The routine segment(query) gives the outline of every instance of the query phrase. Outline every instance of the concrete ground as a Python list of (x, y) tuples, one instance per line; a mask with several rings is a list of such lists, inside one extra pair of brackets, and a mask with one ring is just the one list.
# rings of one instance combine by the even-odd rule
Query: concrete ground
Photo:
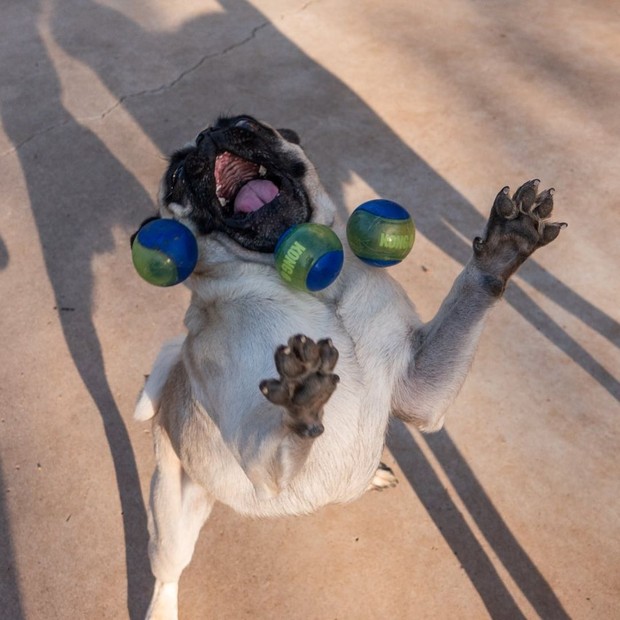
[(431, 318), (466, 258), (498, 188), (536, 177), (557, 188), (555, 213), (570, 226), (521, 270), (487, 324), (474, 366), (440, 433), (425, 437), (398, 424), (392, 427), (385, 457), (402, 481), (398, 488), (302, 518), (250, 522), (219, 505), (204, 529), (193, 561), (180, 582), (182, 619), (550, 618), (610, 619), (620, 617), (619, 422), (620, 418), (619, 269), (620, 14), (616, 3), (599, 0), (536, 1), (448, 0), (437, 2), (350, 0), (191, 0), (173, 3), (162, 0), (32, 0), (4, 5), (0, 25), (2, 123), (0, 129), (0, 281), (2, 353), (0, 368), (0, 615), (6, 619), (139, 618), (144, 614), (152, 586), (146, 551), (145, 499), (153, 464), (149, 426), (132, 421), (133, 402), (162, 340), (179, 332), (189, 293), (182, 287), (160, 290), (139, 281), (131, 266), (128, 237), (151, 210), (166, 156), (222, 112), (249, 112), (276, 125), (296, 128), (342, 212), (373, 196), (391, 197), (410, 208), (419, 230), (411, 257), (391, 272), (405, 285), (424, 318)]

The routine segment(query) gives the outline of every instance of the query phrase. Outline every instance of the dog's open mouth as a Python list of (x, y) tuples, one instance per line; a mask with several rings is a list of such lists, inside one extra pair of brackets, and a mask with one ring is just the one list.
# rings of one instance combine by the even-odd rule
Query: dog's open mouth
[(241, 217), (259, 210), (273, 201), (279, 194), (278, 180), (268, 173), (267, 169), (263, 166), (244, 159), (227, 151), (218, 154), (215, 160), (214, 173), (216, 188), (216, 196), (222, 207), (233, 217)]
[(200, 235), (221, 232), (248, 250), (267, 253), (273, 252), (281, 235), (292, 226), (310, 221), (313, 214), (312, 204), (305, 185), (307, 161), (301, 148), (272, 129), (247, 116), (221, 119), (198, 135), (193, 146), (188, 146), (173, 154), (165, 179), (163, 202), (174, 214), (191, 219)]

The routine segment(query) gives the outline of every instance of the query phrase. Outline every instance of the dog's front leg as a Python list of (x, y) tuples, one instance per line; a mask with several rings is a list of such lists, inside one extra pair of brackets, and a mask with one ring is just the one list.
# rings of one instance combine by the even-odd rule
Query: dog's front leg
[(411, 339), (410, 360), (406, 374), (397, 384), (394, 394), (393, 405), (395, 414), (406, 421), (416, 424), (421, 430), (432, 431), (441, 428), (446, 410), (460, 389), (473, 357), (487, 313), (502, 294), (509, 278), (536, 249), (553, 241), (565, 224), (545, 222), (553, 210), (553, 189), (538, 194), (538, 179), (524, 183), (511, 199), (507, 186), (501, 190), (495, 199), (484, 237), (474, 239), (472, 258), (458, 278), (434, 319), (414, 332)]
[(338, 352), (329, 340), (321, 340), (317, 343), (303, 335), (291, 337), (287, 345), (279, 347), (275, 354), (275, 362), (280, 378), (266, 380), (260, 383), (260, 390), (270, 402), (283, 408), (283, 433), (279, 442), (270, 456), (267, 468), (276, 487), (276, 492), (287, 486), (304, 464), (315, 439), (323, 433), (322, 419), (324, 406), (334, 391), (339, 380), (338, 375), (332, 374), (338, 358)]

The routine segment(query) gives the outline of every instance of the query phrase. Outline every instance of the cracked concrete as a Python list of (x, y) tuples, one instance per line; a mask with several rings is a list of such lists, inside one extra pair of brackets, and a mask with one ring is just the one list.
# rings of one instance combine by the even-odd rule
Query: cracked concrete
[(249, 36), (237, 43), (232, 44), (221, 51), (204, 56), (197, 62), (189, 68), (184, 70), (172, 81), (159, 87), (125, 95), (120, 98), (116, 104), (102, 113), (101, 118), (102, 120), (111, 112), (128, 99), (140, 97), (147, 95), (155, 95), (172, 88), (182, 80), (202, 66), (207, 61), (222, 57), (232, 51), (240, 48), (253, 40), (258, 32), (270, 24), (270, 22), (264, 22), (258, 26), (254, 27)]
[(222, 112), (246, 112), (297, 130), (343, 215), (368, 197), (386, 196), (409, 207), (419, 229), (413, 254), (391, 272), (404, 285), (424, 317), (431, 318), (463, 264), (498, 188), (536, 176), (557, 189), (557, 217), (570, 223), (557, 243), (541, 251), (521, 270), (489, 320), (470, 376), (448, 415), (446, 430), (426, 438), (395, 424), (384, 457), (400, 478), (399, 487), (298, 519), (249, 522), (219, 505), (204, 529), (193, 561), (181, 580), (181, 618), (550, 618), (605, 619), (620, 616), (619, 323), (616, 265), (620, 261), (617, 158), (620, 118), (617, 113), (619, 9), (607, 2), (574, 0), (559, 4), (447, 1), (443, 3), (301, 2), (210, 0), (172, 4), (159, 0), (43, 0), (4, 6), (0, 25), (1, 103), (0, 283), (3, 347), (0, 380), (0, 598), (4, 618), (139, 618), (144, 612), (152, 586), (146, 555), (146, 497), (153, 463), (150, 430), (131, 419), (134, 400), (161, 342), (181, 330), (187, 290), (151, 288), (134, 276), (127, 238), (151, 211), (166, 157)]
[[(156, 95), (174, 87), (182, 80), (202, 66), (206, 61), (215, 59), (224, 56), (230, 52), (239, 48), (252, 41), (260, 30), (272, 24), (268, 21), (266, 21), (261, 24), (253, 28), (248, 36), (239, 42), (230, 45), (218, 52), (205, 55), (188, 68), (181, 71), (177, 77), (167, 83), (157, 87), (130, 93), (120, 96), (115, 103), (96, 116), (82, 117), (71, 119), (81, 123), (103, 120), (111, 113), (128, 100), (151, 95)], [(0, 154), (0, 158), (16, 152), (22, 147), (34, 139), (56, 129), (60, 128), (73, 121), (68, 120), (61, 123), (56, 124), (38, 131), (6, 151)], [(303, 10), (312, 3), (308, 3), (300, 10)]]
[[(156, 87), (122, 95), (110, 106), (98, 115), (85, 117), (78, 117), (73, 120), (82, 123), (103, 120), (127, 100), (152, 95), (156, 95), (176, 86), (179, 82), (198, 69), (206, 62), (223, 56), (251, 42), (261, 30), (268, 26), (272, 25), (270, 21), (266, 21), (253, 27), (249, 35), (240, 41), (230, 44), (220, 51), (207, 54), (190, 66), (179, 73), (177, 77), (166, 83)], [(16, 152), (22, 147), (34, 139), (49, 132), (64, 126), (71, 121), (67, 120), (38, 131), (4, 152), (0, 153), (0, 158)], [(312, 0), (295, 11), (280, 17), (280, 22), (305, 10), (312, 5), (317, 3)], [(45, 6), (42, 12), (43, 15), (49, 18), (49, 7)]]

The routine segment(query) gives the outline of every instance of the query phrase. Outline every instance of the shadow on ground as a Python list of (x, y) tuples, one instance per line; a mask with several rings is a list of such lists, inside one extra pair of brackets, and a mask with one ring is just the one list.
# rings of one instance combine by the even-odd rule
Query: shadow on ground
[(3, 470), (2, 461), (0, 458), (0, 573), (2, 577), (0, 579), (0, 601), (2, 601), (2, 611), (7, 617), (16, 620), (22, 620), (25, 618), (22, 607), (18, 582), (17, 565), (11, 540), (9, 522), (4, 505), (4, 499), (9, 490), (5, 486), (2, 474)]
[[(345, 215), (343, 186), (356, 173), (379, 195), (387, 195), (406, 204), (433, 204), (415, 214), (418, 230), (451, 257), (464, 265), (471, 251), (461, 237), (472, 238), (481, 231), (485, 221), (478, 211), (414, 152), (358, 96), (273, 27), (262, 13), (244, 1), (223, 0), (223, 13), (201, 15), (174, 32), (148, 32), (122, 14), (94, 2), (71, 0), (54, 5), (51, 22), (54, 39), (68, 54), (90, 67), (159, 149), (166, 154), (197, 133), (222, 110), (251, 113), (277, 124), (311, 131), (320, 118), (330, 129), (318, 138), (319, 166), (324, 182)], [(152, 209), (147, 192), (98, 137), (72, 116), (63, 104), (60, 81), (39, 32), (40, 7), (33, 3), (31, 19), (21, 36), (38, 47), (38, 70), (30, 77), (37, 100), (25, 96), (2, 107), (2, 122), (18, 153), (28, 187), (31, 206), (65, 338), (77, 370), (98, 409), (104, 425), (122, 505), (128, 580), (128, 605), (131, 617), (143, 617), (152, 585), (146, 552), (146, 518), (134, 455), (124, 421), (109, 387), (93, 315), (93, 259), (96, 254), (115, 250), (111, 231), (118, 226), (130, 233)], [(494, 617), (521, 617), (521, 613), (468, 526), (452, 505), (410, 433), (401, 425), (395, 425), (390, 447), (410, 482)], [(544, 617), (568, 617), (550, 588), (509, 530), (446, 432), (425, 440), (474, 517), (482, 533), (537, 612)], [(520, 287), (513, 282), (505, 299), (535, 328), (618, 399), (620, 395), (619, 381), (576, 341)], [(527, 283), (611, 341), (620, 333), (617, 323), (532, 260), (520, 273)], [(194, 55), (193, 65), (158, 87), (131, 92), (126, 65), (121, 72), (117, 64), (132, 62), (134, 75), (141, 75), (162, 59), (175, 56), (181, 47), (200, 51), (209, 39), (221, 41), (221, 49)], [(51, 152), (41, 152), (32, 137), (41, 129), (30, 125), (41, 104), (54, 109), (55, 126), (47, 130)], [(259, 45), (262, 37), (268, 40), (270, 70), (262, 74), (257, 88), (256, 64), (243, 55), (245, 45)], [(389, 153), (390, 167), (367, 164), (368, 135), (378, 153)], [(409, 178), (411, 191), (407, 196), (393, 196), (390, 174)], [(3, 530), (7, 526), (0, 506)]]
[[(420, 434), (413, 435), (402, 422), (395, 419), (391, 425), (387, 444), (413, 489), (459, 561), (478, 593), (492, 618), (525, 618), (484, 550), (419, 447)], [(521, 591), (541, 618), (568, 619), (568, 615), (545, 579), (511, 532), (447, 432), (444, 430), (422, 438), (438, 461), (484, 537)]]

